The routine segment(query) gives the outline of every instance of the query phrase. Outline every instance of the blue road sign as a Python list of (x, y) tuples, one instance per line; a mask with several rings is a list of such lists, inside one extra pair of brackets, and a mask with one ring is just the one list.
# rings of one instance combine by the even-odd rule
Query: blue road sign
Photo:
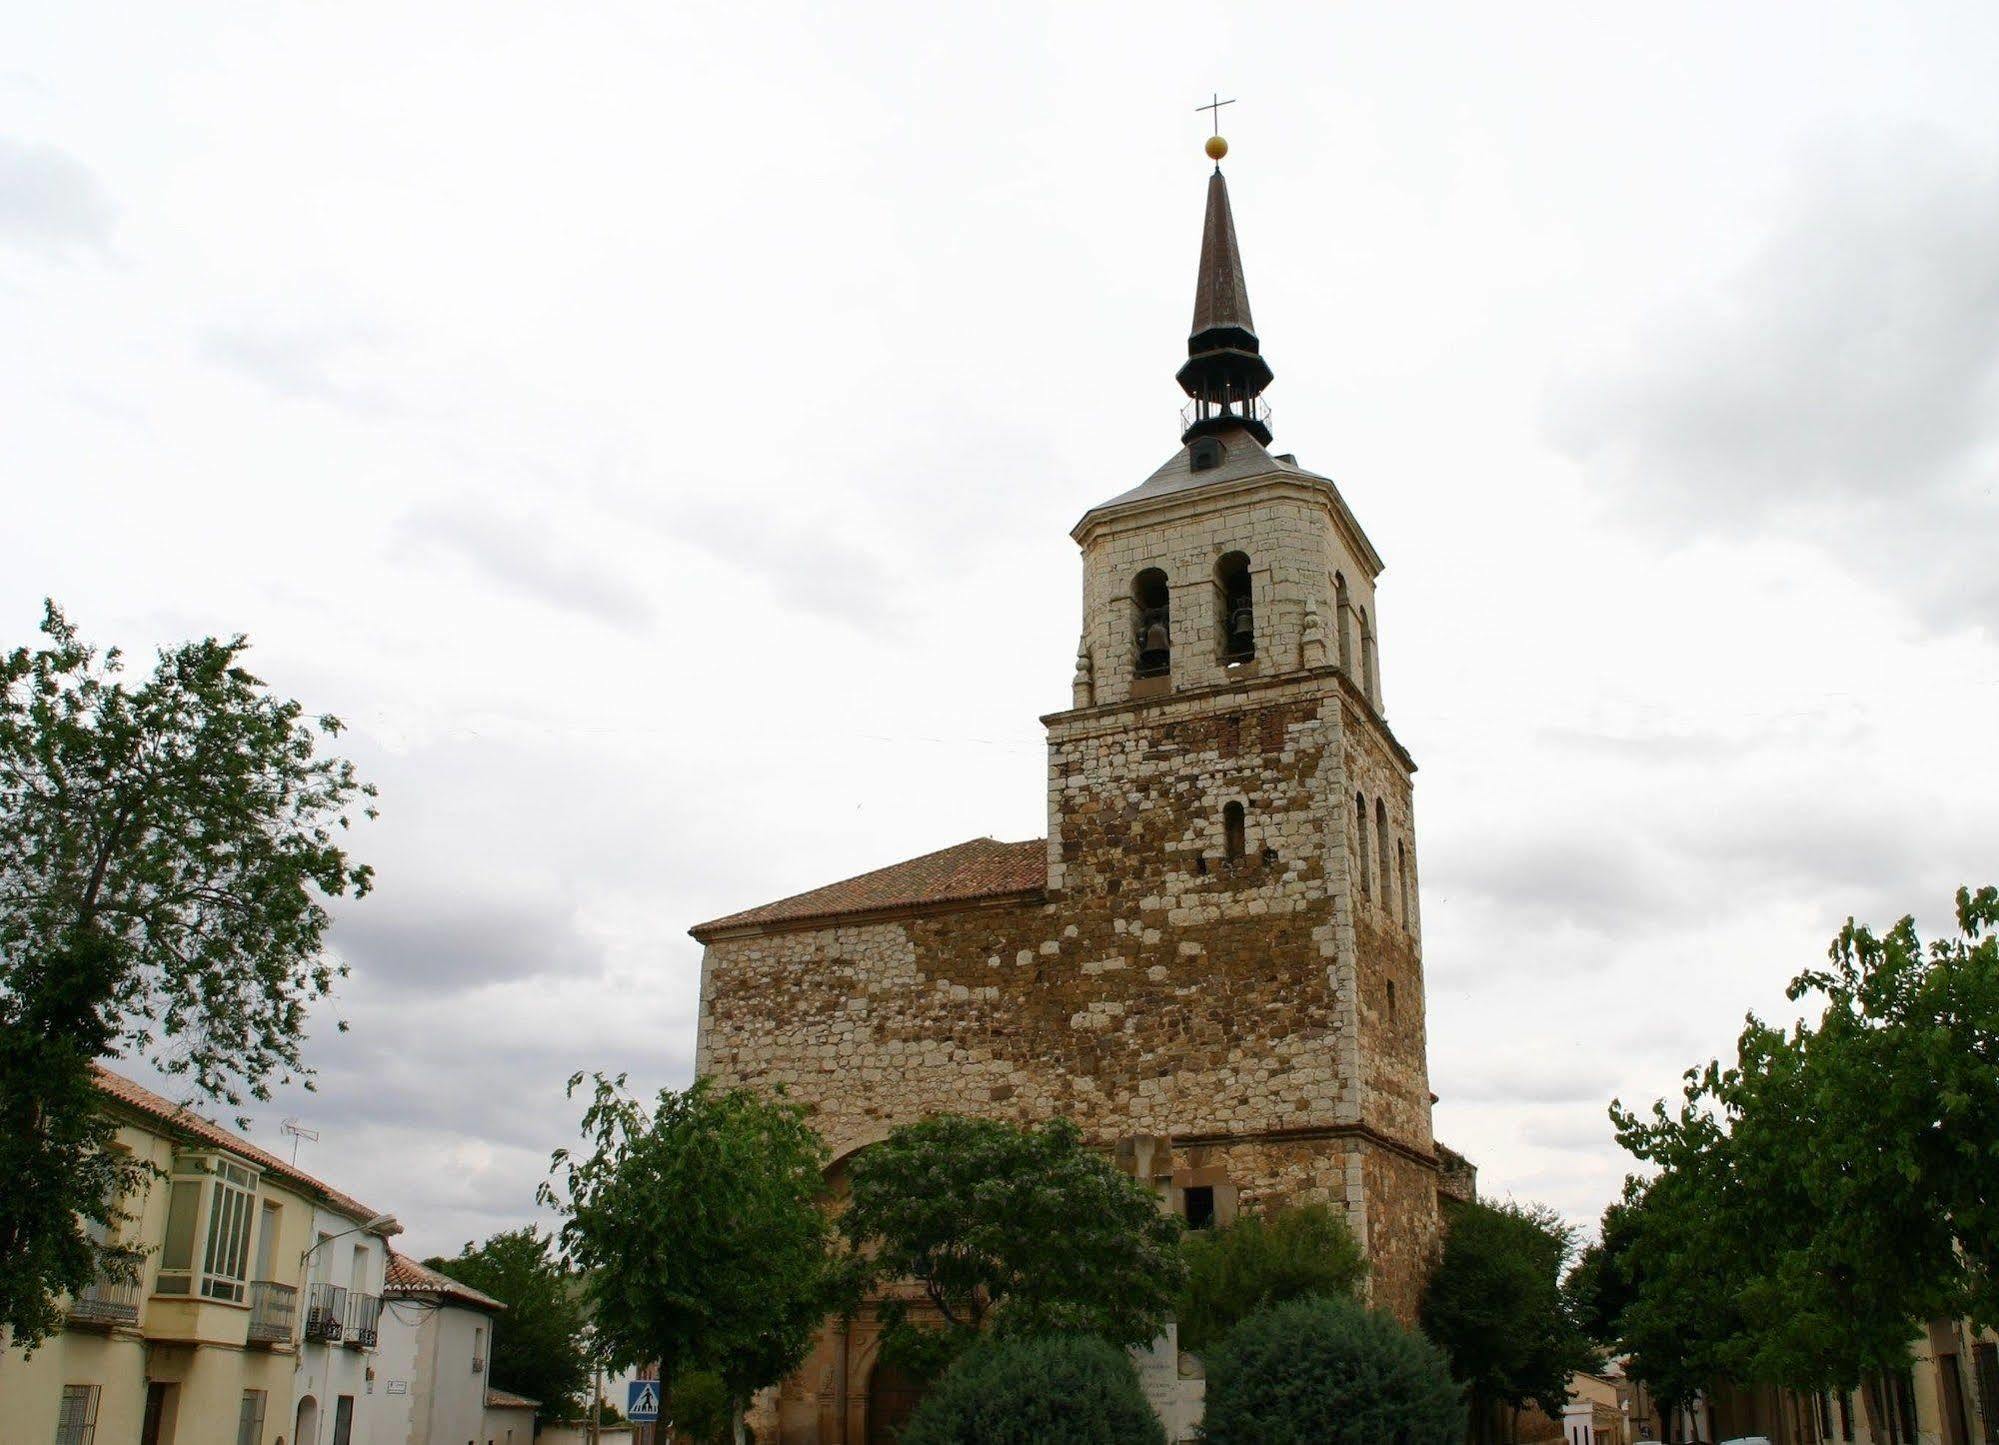
[(659, 1416), (659, 1382), (646, 1380), (628, 1381), (628, 1406), (625, 1414), (633, 1423), (652, 1423), (657, 1421)]

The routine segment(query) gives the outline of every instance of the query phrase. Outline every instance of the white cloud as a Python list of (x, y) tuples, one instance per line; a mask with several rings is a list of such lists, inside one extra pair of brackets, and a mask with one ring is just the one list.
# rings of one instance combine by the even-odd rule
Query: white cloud
[(97, 174), (71, 154), (52, 145), (29, 143), (0, 135), (0, 241), (59, 255), (108, 250), (117, 210)]

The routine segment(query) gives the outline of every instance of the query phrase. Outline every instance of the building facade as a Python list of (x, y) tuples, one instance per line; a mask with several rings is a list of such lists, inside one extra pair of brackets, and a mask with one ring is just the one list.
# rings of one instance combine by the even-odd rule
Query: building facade
[(388, 1268), (379, 1370), (385, 1406), (384, 1445), (530, 1445), (537, 1402), (492, 1387), (489, 1364), (504, 1303), (405, 1256), (393, 1253)]
[[(840, 1163), (899, 1125), (944, 1110), (1030, 1122), (1067, 1116), (1197, 1227), (1247, 1208), (1316, 1200), (1342, 1206), (1370, 1260), (1374, 1301), (1410, 1321), (1439, 1241), (1439, 1158), (1431, 1132), (1411, 760), (1384, 718), (1375, 585), (1383, 564), (1333, 481), (1273, 452), (1261, 392), (1271, 378), (1252, 322), (1226, 183), (1218, 167), (1209, 181), (1192, 335), (1178, 381), (1190, 399), (1179, 449), (1143, 483), (1088, 510), (1071, 533), (1082, 554), (1082, 614), (1071, 706), (1047, 717), (1047, 837), (1017, 844), (982, 839), (694, 928), (705, 945), (697, 1068), (724, 1083), (784, 1089), (804, 1103)], [(903, 1402), (875, 1368), (872, 1324), (831, 1325), (806, 1368), (783, 1388), (758, 1437), (800, 1442), (873, 1440)]]
[[(96, 1441), (173, 1445), (380, 1445), (369, 1424), (367, 1379), (389, 1236), (397, 1224), (233, 1133), (108, 1070), (98, 1070), (100, 1104), (118, 1120), (117, 1147), (157, 1167), (160, 1176), (120, 1206), (128, 1217), (105, 1243), (128, 1248), (137, 1278), (106, 1276), (68, 1302), (68, 1326), (31, 1355), (14, 1348), (0, 1354), (0, 1445), (93, 1445)], [(320, 1260), (337, 1249), (342, 1271), (338, 1288), (319, 1288)]]

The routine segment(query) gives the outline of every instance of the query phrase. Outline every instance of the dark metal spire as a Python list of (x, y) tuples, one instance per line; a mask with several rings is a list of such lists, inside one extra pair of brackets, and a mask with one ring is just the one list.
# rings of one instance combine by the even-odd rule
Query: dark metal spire
[[(1271, 439), (1260, 394), (1272, 379), (1271, 369), (1261, 356), (1248, 299), (1245, 277), (1226, 184), (1218, 163), (1209, 180), (1192, 329), (1188, 344), (1188, 359), (1175, 378), (1194, 403), (1192, 421), (1182, 439), (1239, 425), (1267, 446)], [(1217, 137), (1209, 143), (1209, 153), (1218, 161), (1227, 145)]]

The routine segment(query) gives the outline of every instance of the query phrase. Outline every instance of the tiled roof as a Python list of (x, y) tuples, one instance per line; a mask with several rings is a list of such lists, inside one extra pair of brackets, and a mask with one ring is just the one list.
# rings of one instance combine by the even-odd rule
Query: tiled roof
[(488, 1407), (499, 1408), (515, 1408), (538, 1409), (542, 1402), (510, 1392), (488, 1387), (485, 1396), (485, 1403)]
[(453, 1299), (477, 1308), (502, 1311), (508, 1307), (496, 1299), (396, 1251), (390, 1250), (385, 1273), (384, 1294), (389, 1295), (422, 1295)]
[(264, 1171), (302, 1189), (358, 1223), (365, 1223), (382, 1213), (337, 1190), (233, 1132), (99, 1064), (93, 1065), (100, 1094), (164, 1125), (180, 1135), (224, 1149), (256, 1163)]
[(837, 918), (848, 915), (1031, 893), (1046, 887), (1046, 843), (1040, 839), (1002, 843), (989, 838), (979, 838), (765, 905), (700, 924), (689, 930), (698, 939), (734, 928)]

